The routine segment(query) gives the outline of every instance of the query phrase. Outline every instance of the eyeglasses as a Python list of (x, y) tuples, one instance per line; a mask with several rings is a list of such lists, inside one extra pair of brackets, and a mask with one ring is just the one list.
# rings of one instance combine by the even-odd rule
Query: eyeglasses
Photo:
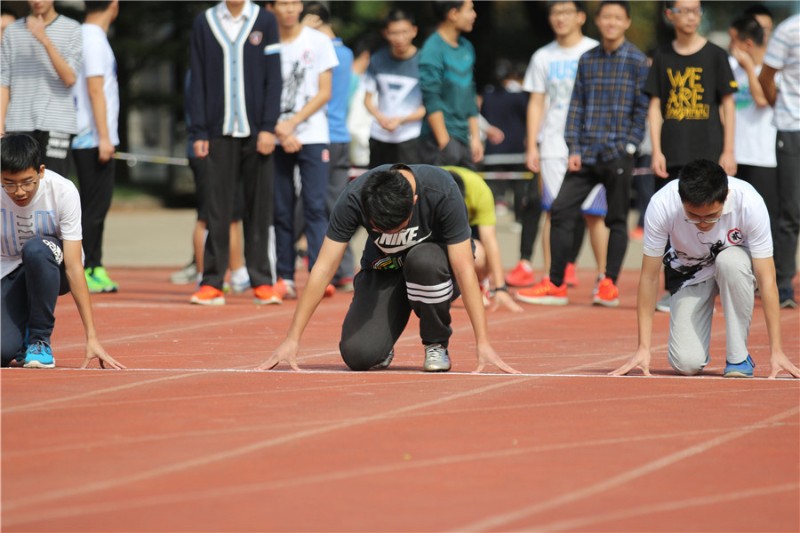
[(693, 8), (682, 8), (674, 7), (669, 9), (669, 11), (676, 15), (681, 16), (685, 16), (694, 15), (700, 18), (703, 14), (703, 7)]
[(18, 189), (22, 189), (25, 192), (32, 192), (35, 188), (39, 180), (34, 181), (25, 182), (21, 183), (3, 183), (2, 187), (4, 191), (10, 194), (16, 193)]
[(706, 217), (697, 219), (683, 218), (686, 222), (694, 225), (705, 224), (715, 224), (721, 219), (721, 215), (716, 217)]

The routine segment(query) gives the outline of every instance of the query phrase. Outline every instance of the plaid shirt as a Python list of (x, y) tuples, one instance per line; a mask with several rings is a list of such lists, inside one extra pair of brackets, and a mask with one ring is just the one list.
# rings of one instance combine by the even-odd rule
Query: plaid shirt
[(565, 139), (571, 155), (580, 155), (583, 164), (595, 164), (627, 156), (626, 145), (632, 144), (638, 147), (643, 138), (649, 100), (643, 91), (648, 72), (647, 57), (636, 47), (625, 40), (622, 45), (611, 53), (607, 53), (601, 45), (588, 51), (581, 56), (568, 114), (565, 132)]

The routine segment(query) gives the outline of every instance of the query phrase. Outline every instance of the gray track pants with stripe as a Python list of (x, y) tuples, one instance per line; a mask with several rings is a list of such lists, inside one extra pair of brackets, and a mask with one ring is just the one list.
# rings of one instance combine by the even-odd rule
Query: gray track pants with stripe
[(446, 347), (452, 332), (451, 326), (450, 304), (460, 294), (451, 272), (445, 246), (433, 243), (424, 243), (415, 246), (406, 254), (402, 270), (387, 271), (361, 270), (355, 278), (353, 299), (343, 324), (340, 350), (343, 360), (352, 370), (367, 370), (384, 359), (406, 327), (412, 310), (420, 318), (420, 334), (423, 345), (438, 343)]

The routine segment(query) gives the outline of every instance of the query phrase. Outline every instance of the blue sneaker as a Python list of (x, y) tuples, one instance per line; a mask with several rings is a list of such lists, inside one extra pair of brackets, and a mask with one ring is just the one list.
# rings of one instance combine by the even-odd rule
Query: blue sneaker
[(42, 341), (36, 341), (26, 349), (22, 366), (26, 368), (55, 368), (55, 361), (50, 346), (46, 343)]
[(724, 377), (747, 378), (752, 378), (755, 365), (749, 354), (743, 362), (736, 364), (727, 362), (724, 372)]

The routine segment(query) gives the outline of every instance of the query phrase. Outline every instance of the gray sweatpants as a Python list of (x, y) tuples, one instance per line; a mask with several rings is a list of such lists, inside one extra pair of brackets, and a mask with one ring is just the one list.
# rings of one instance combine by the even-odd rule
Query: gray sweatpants
[(710, 361), (710, 341), (715, 298), (719, 294), (726, 326), (726, 360), (734, 364), (743, 362), (748, 356), (747, 342), (754, 306), (755, 279), (749, 252), (745, 247), (733, 246), (721, 251), (715, 260), (716, 270), (714, 277), (701, 283), (681, 288), (670, 298), (670, 329), (668, 349), (668, 358), (672, 368), (685, 375), (698, 374)]

